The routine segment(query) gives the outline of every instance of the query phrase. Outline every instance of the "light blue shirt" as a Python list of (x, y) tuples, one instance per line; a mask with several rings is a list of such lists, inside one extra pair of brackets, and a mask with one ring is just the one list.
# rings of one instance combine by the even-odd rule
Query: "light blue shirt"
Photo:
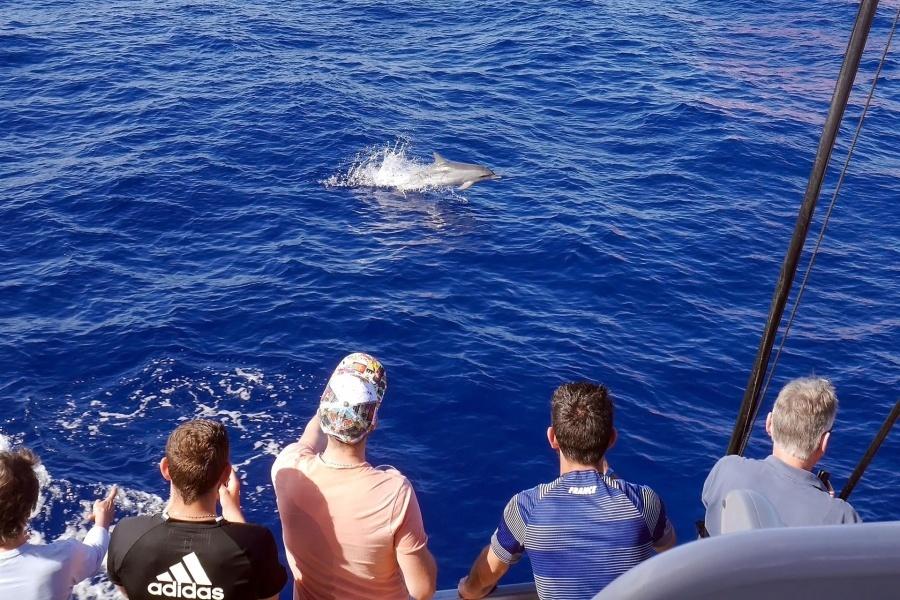
[(722, 503), (729, 492), (736, 489), (750, 489), (763, 495), (772, 505), (785, 526), (807, 526), (855, 523), (862, 521), (850, 504), (829, 494), (824, 484), (812, 472), (790, 466), (771, 455), (764, 460), (750, 459), (730, 454), (720, 459), (709, 474), (703, 488), (702, 500), (706, 510), (705, 524), (710, 535), (719, 535), (721, 531), (721, 521)]
[(98, 573), (109, 544), (110, 535), (107, 529), (94, 526), (82, 541), (71, 539), (59, 541), (48, 545), (26, 544), (13, 550), (0, 552), (0, 598), (20, 600), (69, 600), (75, 584)]

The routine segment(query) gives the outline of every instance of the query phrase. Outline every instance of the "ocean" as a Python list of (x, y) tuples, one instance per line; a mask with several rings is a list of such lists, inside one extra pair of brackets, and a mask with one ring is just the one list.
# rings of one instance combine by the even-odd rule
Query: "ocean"
[[(857, 8), (847, 1), (500, 2), (260, 2), (57, 0), (0, 3), (0, 446), (27, 444), (43, 457), (45, 488), (34, 528), (45, 541), (84, 533), (83, 507), (113, 482), (123, 488), (120, 516), (159, 509), (168, 491), (156, 468), (167, 435), (180, 421), (198, 416), (223, 420), (229, 428), (249, 518), (280, 532), (268, 471), (278, 450), (298, 437), (338, 359), (352, 351), (373, 352), (387, 367), (388, 390), (370, 447), (372, 463), (395, 465), (414, 482), (439, 568), (439, 588), (453, 587), (490, 536), (512, 494), (555, 477), (557, 464), (545, 438), (551, 391), (562, 382), (583, 378), (607, 384), (613, 393), (620, 439), (608, 458), (621, 477), (652, 486), (662, 496), (682, 543), (694, 539), (703, 479), (727, 446)], [(895, 47), (889, 59), (763, 412), (770, 410), (776, 389), (792, 377), (814, 374), (832, 378), (842, 403), (824, 465), (840, 488), (873, 437), (900, 389), (900, 55)], [(900, 519), (900, 433), (886, 442), (851, 499), (865, 520)], [(898, 2), (881, 3), (812, 230), (818, 231)], [(449, 159), (487, 165), (503, 178), (464, 189), (403, 187), (436, 151)], [(78, 587), (78, 599), (114, 597), (101, 577)], [(770, 448), (760, 418), (746, 454), (762, 458)], [(503, 581), (527, 581), (531, 570), (519, 565)]]

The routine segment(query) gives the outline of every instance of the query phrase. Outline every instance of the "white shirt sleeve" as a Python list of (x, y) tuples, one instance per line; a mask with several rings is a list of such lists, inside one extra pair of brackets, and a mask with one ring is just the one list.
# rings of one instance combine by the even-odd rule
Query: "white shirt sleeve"
[(110, 537), (109, 530), (95, 525), (81, 542), (77, 541), (72, 541), (72, 551), (68, 561), (68, 571), (72, 585), (97, 574), (100, 569), (108, 548)]

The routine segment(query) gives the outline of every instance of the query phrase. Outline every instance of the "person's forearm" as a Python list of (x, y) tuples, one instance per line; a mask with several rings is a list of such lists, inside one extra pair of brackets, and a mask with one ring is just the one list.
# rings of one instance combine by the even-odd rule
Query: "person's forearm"
[(311, 448), (314, 452), (319, 453), (323, 452), (327, 445), (327, 437), (321, 429), (318, 413), (307, 424), (299, 441)]
[(70, 571), (75, 581), (79, 581), (97, 574), (101, 567), (103, 559), (107, 552), (110, 539), (110, 534), (107, 528), (98, 525), (94, 525), (77, 548), (71, 559)]
[(240, 506), (237, 506), (229, 504), (222, 504), (222, 515), (226, 521), (237, 523), (247, 523), (241, 509)]
[(437, 566), (433, 556), (426, 550), (424, 558), (423, 572), (415, 582), (411, 581), (407, 581), (408, 589), (411, 597), (415, 600), (430, 600), (434, 595), (436, 591), (436, 586)]
[(408, 554), (401, 552), (396, 552), (397, 562), (407, 589), (408, 594), (411, 600), (430, 600), (435, 593), (437, 568), (434, 558), (425, 546), (412, 553)]
[(96, 525), (94, 525), (85, 537), (82, 542), (88, 549), (88, 566), (87, 570), (92, 574), (97, 572), (108, 549), (110, 538), (110, 533), (108, 528)]
[(677, 540), (676, 533), (670, 522), (664, 535), (654, 546), (654, 550), (659, 553), (670, 549), (675, 546)]
[(461, 582), (458, 590), (462, 598), (469, 599), (474, 599), (483, 598), (493, 590), (504, 573), (506, 569), (492, 569), (491, 565), (488, 559), (488, 553), (491, 551), (489, 547), (485, 547), (474, 563), (468, 576)]
[(468, 599), (478, 599), (483, 598), (491, 592), (497, 584), (497, 582), (486, 582), (481, 579), (479, 575), (470, 572), (461, 589), (461, 597)]
[(98, 525), (94, 525), (88, 532), (82, 541), (86, 545), (99, 548), (103, 555), (105, 554), (109, 543), (110, 535), (108, 528)]

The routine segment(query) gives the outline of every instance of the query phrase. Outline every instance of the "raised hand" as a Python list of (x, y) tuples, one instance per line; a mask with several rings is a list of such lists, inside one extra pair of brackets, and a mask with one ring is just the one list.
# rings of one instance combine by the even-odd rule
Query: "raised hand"
[(223, 516), (227, 520), (233, 522), (245, 522), (240, 506), (240, 480), (231, 466), (227, 481), (219, 487), (218, 494)]
[(94, 501), (92, 513), (88, 517), (88, 521), (94, 521), (96, 525), (106, 529), (111, 525), (115, 514), (115, 501), (118, 491), (118, 487), (113, 485), (104, 499)]

